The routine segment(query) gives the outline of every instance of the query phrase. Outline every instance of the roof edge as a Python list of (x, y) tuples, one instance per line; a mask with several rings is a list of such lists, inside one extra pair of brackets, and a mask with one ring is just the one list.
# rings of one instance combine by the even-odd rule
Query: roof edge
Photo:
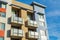
[(39, 6), (43, 8), (46, 8), (46, 6), (41, 4), (34, 1), (34, 3), (33, 1), (31, 5), (35, 5)]

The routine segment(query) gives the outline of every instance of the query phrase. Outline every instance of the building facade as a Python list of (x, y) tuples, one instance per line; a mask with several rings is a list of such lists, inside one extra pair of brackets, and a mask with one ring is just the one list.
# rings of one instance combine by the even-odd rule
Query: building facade
[(38, 3), (34, 2), (30, 5), (25, 4), (17, 1), (15, 0), (0, 0), (0, 40), (48, 40), (48, 32), (46, 23), (45, 12), (45, 6)]

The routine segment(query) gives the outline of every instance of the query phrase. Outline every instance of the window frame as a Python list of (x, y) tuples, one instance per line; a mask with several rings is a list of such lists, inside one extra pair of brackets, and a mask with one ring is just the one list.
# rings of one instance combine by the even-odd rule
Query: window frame
[[(1, 23), (0, 21), (1, 26), (0, 29), (3, 30), (5, 30), (5, 23)], [(4, 24), (4, 28), (2, 29), (2, 24)]]
[(35, 14), (30, 12), (27, 12), (27, 16), (28, 20), (35, 20)]
[(6, 13), (4, 12), (0, 12), (0, 17), (5, 17), (6, 19)]
[(39, 14), (39, 19), (44, 19), (44, 14)]
[(39, 25), (44, 27), (45, 26), (45, 22), (41, 21), (39, 21)]
[[(44, 19), (44, 14), (39, 12), (37, 13), (39, 17), (39, 19)], [(43, 16), (43, 17), (42, 18), (42, 16)]]
[[(0, 8), (5, 8), (6, 9), (7, 8), (7, 4), (2, 2), (0, 4)], [(5, 7), (2, 7), (3, 4)]]

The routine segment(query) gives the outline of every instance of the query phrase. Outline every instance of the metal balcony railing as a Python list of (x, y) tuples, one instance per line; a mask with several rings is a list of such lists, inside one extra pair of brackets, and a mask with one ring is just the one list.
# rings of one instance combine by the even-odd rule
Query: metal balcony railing
[(23, 19), (19, 17), (12, 16), (11, 18), (11, 22), (22, 24), (24, 24)]
[(28, 22), (28, 26), (38, 27), (37, 26), (37, 22), (32, 20), (28, 20), (27, 24)]
[(39, 37), (38, 32), (30, 31), (27, 33), (29, 34), (29, 38), (33, 38), (38, 39)]
[(11, 31), (11, 36), (23, 37), (24, 35), (24, 34), (23, 30), (14, 28), (12, 28)]

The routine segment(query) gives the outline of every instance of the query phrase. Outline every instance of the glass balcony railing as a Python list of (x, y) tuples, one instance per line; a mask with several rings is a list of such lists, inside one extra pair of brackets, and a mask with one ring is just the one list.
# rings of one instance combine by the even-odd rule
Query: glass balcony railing
[(47, 36), (41, 36), (41, 40), (47, 40)]
[(15, 23), (24, 24), (23, 19), (19, 17), (12, 16), (11, 18), (11, 22)]
[(28, 35), (29, 33), (29, 38), (33, 38), (38, 39), (39, 37), (37, 32), (29, 31)]
[(14, 28), (12, 28), (11, 31), (11, 36), (23, 37), (24, 35), (24, 34), (23, 30), (18, 29)]
[(38, 27), (37, 26), (37, 22), (32, 20), (28, 20), (28, 26)]

